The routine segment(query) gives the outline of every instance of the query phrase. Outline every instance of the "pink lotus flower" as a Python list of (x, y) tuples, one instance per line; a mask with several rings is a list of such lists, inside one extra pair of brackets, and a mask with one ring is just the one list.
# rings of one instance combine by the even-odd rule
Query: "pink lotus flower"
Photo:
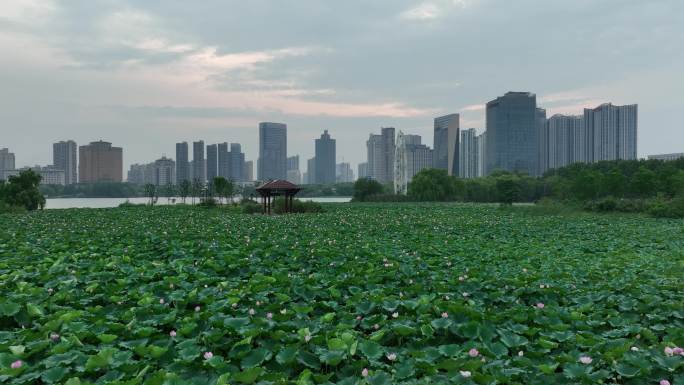
[(664, 350), (665, 355), (669, 356), (673, 356), (675, 350), (669, 347), (665, 347)]
[(362, 377), (368, 377), (369, 373), (368, 369), (366, 368), (364, 368), (361, 373)]
[(466, 279), (462, 276), (459, 276), (458, 280), (459, 278), (459, 281), (463, 281)]
[(441, 312), (441, 317), (444, 318), (448, 318), (449, 316), (447, 312), (443, 312), (442, 314)]
[(579, 359), (579, 361), (583, 364), (587, 365), (592, 363), (593, 359), (591, 357), (587, 356), (581, 356)]
[(208, 351), (203, 354), (204, 359), (207, 360), (211, 359), (213, 357), (213, 353), (209, 351)]
[(356, 320), (358, 321), (362, 320), (362, 318), (359, 314), (357, 317), (356, 315)]
[(659, 385), (671, 385), (671, 384), (668, 380), (664, 379), (662, 379), (661, 381), (660, 379)]
[(536, 304), (536, 306), (537, 308), (542, 309), (545, 307), (544, 303), (540, 303), (542, 302)]
[(15, 360), (17, 361), (12, 362), (10, 366), (12, 370), (13, 369), (18, 369), (22, 367), (23, 363), (21, 360)]
[(266, 318), (270, 320), (271, 319), (273, 318), (273, 314), (270, 312), (269, 311), (266, 315)]
[(232, 306), (232, 308), (237, 308), (238, 307), (238, 303), (234, 303), (230, 306)]
[(683, 349), (679, 347), (675, 347), (673, 350), (673, 354), (678, 355), (684, 355), (684, 349)]
[(177, 332), (175, 330), (171, 330), (169, 334), (171, 337), (175, 337), (177, 336)]
[(56, 333), (51, 333), (50, 335), (50, 339), (55, 342), (60, 340), (60, 335)]
[(474, 357), (472, 358), (479, 356), (480, 353), (479, 352), (476, 348), (471, 348), (468, 353), (470, 357)]
[(465, 378), (467, 378), (471, 377), (472, 373), (469, 371), (459, 371), (460, 375)]
[(397, 355), (395, 353), (391, 353), (386, 356), (389, 361), (395, 361), (397, 359)]

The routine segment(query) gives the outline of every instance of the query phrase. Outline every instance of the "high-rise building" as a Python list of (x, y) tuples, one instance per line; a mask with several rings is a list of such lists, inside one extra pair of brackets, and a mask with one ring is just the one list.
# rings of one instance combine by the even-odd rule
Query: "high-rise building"
[(395, 129), (392, 127), (383, 127), (380, 135), (375, 134), (371, 134), (367, 143), (367, 151), (368, 177), (382, 183), (391, 183), (394, 179), (394, 166), (395, 144)]
[(476, 137), (477, 155), (477, 177), (482, 177), (486, 176), (486, 171), (485, 167), (486, 163), (486, 131)]
[(636, 104), (632, 105), (616, 106), (610, 103), (605, 103), (593, 109), (585, 109), (583, 121), (586, 140), (586, 147), (588, 161), (595, 162), (607, 160), (624, 160), (637, 159), (637, 144), (638, 108)]
[(444, 116), (435, 118), (434, 121), (434, 168), (447, 170), (448, 175), (458, 175), (459, 167), (458, 163), (460, 158), (459, 153), (460, 119), (459, 114), (450, 114)]
[(206, 175), (208, 183), (213, 183), (213, 179), (219, 175), (218, 170), (218, 149), (217, 144), (206, 145)]
[(306, 179), (304, 180), (304, 184), (313, 184), (317, 183), (316, 178), (316, 161), (315, 157), (314, 157), (307, 160), (307, 166)]
[(79, 170), (78, 175), (80, 183), (89, 183), (105, 181), (116, 182), (121, 182), (123, 174), (123, 151), (121, 147), (112, 147), (112, 143), (101, 141), (97, 141), (79, 147)]
[(56, 169), (64, 170), (65, 176), (65, 185), (75, 184), (78, 182), (77, 173), (77, 144), (72, 140), (67, 141), (62, 141), (53, 144), (53, 164)]
[(417, 135), (404, 135), (406, 154), (405, 153), (406, 163), (406, 170), (407, 182), (411, 182), (413, 177), (422, 170), (432, 168), (434, 164), (434, 151), (427, 146), (421, 143), (421, 137)]
[(202, 183), (206, 182), (206, 162), (204, 152), (204, 140), (193, 142), (193, 180), (198, 180)]
[(245, 154), (242, 152), (240, 143), (230, 143), (229, 164), (229, 173), (228, 178), (233, 181), (246, 181), (243, 171), (245, 166)]
[(188, 150), (188, 142), (182, 142), (180, 143), (176, 143), (176, 179), (178, 184), (185, 180), (190, 181), (191, 179), (190, 174), (190, 170)]
[(478, 148), (476, 140), (476, 130), (473, 128), (460, 131), (459, 167), (459, 171), (458, 176), (461, 178), (473, 178), (477, 177), (478, 161)]
[(354, 181), (354, 173), (351, 167), (350, 163), (343, 162), (336, 165), (336, 181), (339, 183), (346, 183)]
[(243, 175), (243, 180), (247, 182), (251, 182), (254, 181), (254, 166), (253, 161), (246, 161), (244, 162)]
[(287, 158), (287, 180), (292, 183), (297, 184), (302, 184), (302, 177), (299, 166), (299, 155), (295, 155)]
[(538, 165), (539, 161), (538, 124), (538, 113), (536, 105), (536, 95), (528, 92), (508, 92), (503, 96), (487, 103), (486, 108), (486, 129), (487, 133), (486, 148), (486, 169), (487, 175), (496, 170), (526, 173), (530, 175), (537, 175), (539, 171)]
[(259, 124), (259, 157), (257, 163), (258, 173), (257, 178), (262, 181), (282, 179), (286, 179), (287, 175), (287, 166), (286, 162), (287, 156), (287, 124), (267, 122), (263, 122)]
[(368, 163), (364, 162), (358, 164), (358, 177), (359, 179), (366, 178), (369, 176), (368, 173)]
[(546, 117), (546, 110), (541, 108), (536, 108), (536, 120), (537, 142), (537, 175), (542, 175), (548, 167), (549, 157), (548, 153), (549, 153), (548, 125)]
[(155, 185), (159, 186), (163, 186), (176, 184), (176, 176), (175, 172), (176, 168), (175, 162), (171, 159), (162, 156), (162, 157), (154, 162), (154, 171)]
[(673, 153), (669, 154), (665, 154), (649, 155), (648, 158), (650, 160), (672, 161), (684, 158), (684, 153)]
[(548, 119), (545, 130), (543, 131), (542, 135), (545, 140), (540, 148), (541, 159), (543, 163), (540, 164), (542, 174), (550, 169), (557, 169), (574, 163), (584, 161), (577, 155), (581, 155), (581, 151), (576, 151), (575, 145), (579, 143), (579, 149), (583, 148), (580, 138), (581, 138), (583, 129), (583, 117), (579, 116), (569, 116), (557, 114)]
[(127, 182), (131, 184), (142, 185), (146, 184), (145, 174), (147, 165), (143, 164), (131, 164), (128, 172), (127, 173)]
[(0, 151), (0, 171), (16, 170), (15, 154), (9, 152), (9, 149), (3, 147)]
[(228, 179), (230, 179), (231, 170), (230, 153), (228, 143), (224, 142), (217, 145), (217, 158), (218, 176)]
[(335, 183), (336, 179), (336, 140), (331, 138), (327, 130), (324, 130), (324, 132), (319, 139), (315, 139), (316, 178), (315, 176), (316, 183), (325, 184)]

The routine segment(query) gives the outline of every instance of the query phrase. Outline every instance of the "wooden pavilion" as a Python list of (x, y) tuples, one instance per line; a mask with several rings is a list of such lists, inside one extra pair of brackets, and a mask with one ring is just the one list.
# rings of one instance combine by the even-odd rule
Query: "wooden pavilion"
[(257, 193), (261, 196), (263, 207), (263, 214), (271, 214), (273, 202), (277, 196), (283, 196), (285, 200), (285, 212), (288, 213), (292, 212), (294, 203), (294, 197), (301, 189), (300, 187), (286, 180), (272, 180), (274, 181), (267, 182), (256, 188)]

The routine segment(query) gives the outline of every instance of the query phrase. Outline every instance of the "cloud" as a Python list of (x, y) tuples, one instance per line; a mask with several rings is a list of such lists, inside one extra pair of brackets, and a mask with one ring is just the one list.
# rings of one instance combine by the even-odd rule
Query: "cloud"
[(400, 18), (408, 20), (427, 20), (434, 19), (440, 16), (441, 9), (434, 3), (423, 3), (416, 7), (408, 9), (400, 14)]

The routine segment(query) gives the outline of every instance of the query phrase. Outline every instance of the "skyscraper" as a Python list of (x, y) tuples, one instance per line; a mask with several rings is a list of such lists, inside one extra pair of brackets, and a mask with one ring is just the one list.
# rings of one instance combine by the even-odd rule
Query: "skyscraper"
[(302, 182), (301, 178), (301, 174), (299, 166), (299, 155), (295, 155), (287, 158), (287, 180), (292, 183), (297, 184), (301, 184)]
[(477, 172), (477, 177), (482, 177), (486, 176), (485, 166), (486, 164), (486, 131), (476, 137), (476, 143), (478, 151)]
[(286, 179), (287, 173), (287, 166), (286, 162), (287, 156), (287, 124), (267, 122), (263, 122), (259, 124), (259, 156), (257, 164), (258, 172), (257, 178), (261, 181), (281, 179)]
[(486, 125), (487, 129), (486, 150), (486, 169), (487, 175), (496, 170), (526, 173), (530, 175), (537, 175), (539, 159), (538, 126), (536, 102), (536, 95), (528, 92), (508, 92), (503, 96), (487, 103), (486, 108)]
[(53, 164), (56, 169), (64, 170), (65, 176), (65, 184), (68, 185), (78, 183), (77, 172), (77, 144), (72, 140), (67, 141), (62, 141), (53, 144)]
[(218, 149), (217, 144), (206, 145), (206, 176), (208, 183), (213, 183), (213, 179), (218, 176), (219, 176), (218, 171)]
[(380, 135), (375, 134), (371, 134), (367, 143), (367, 151), (368, 177), (382, 183), (388, 183), (393, 181), (394, 167), (395, 141), (395, 129), (392, 127), (383, 127)]
[(79, 147), (79, 170), (78, 175), (80, 183), (89, 183), (105, 181), (118, 182), (122, 182), (123, 167), (122, 148), (118, 147), (112, 147), (112, 143), (101, 141), (97, 141)]
[(422, 143), (421, 137), (418, 135), (404, 135), (406, 154), (405, 153), (406, 161), (406, 173), (407, 181), (411, 182), (413, 177), (423, 169), (432, 168), (434, 163), (434, 151)]
[(546, 117), (546, 109), (536, 108), (536, 120), (537, 142), (537, 175), (542, 175), (548, 167), (548, 154), (549, 150), (548, 131), (548, 125)]
[(229, 180), (231, 172), (230, 171), (231, 162), (230, 161), (230, 153), (228, 143), (224, 142), (217, 145), (218, 171), (218, 175)]
[(315, 176), (316, 183), (327, 184), (335, 183), (336, 179), (336, 141), (330, 137), (328, 130), (324, 130), (324, 132), (319, 139), (315, 139), (316, 178)]
[(154, 162), (154, 179), (155, 185), (159, 186), (163, 186), (176, 184), (175, 166), (175, 162), (171, 159), (162, 156), (162, 157)]
[(230, 143), (229, 164), (229, 179), (233, 181), (245, 181), (244, 172), (245, 154), (241, 150), (241, 145), (238, 143)]
[(15, 154), (9, 152), (9, 149), (5, 148), (0, 149), (0, 171), (15, 170)]
[(336, 165), (336, 182), (341, 183), (346, 183), (354, 181), (354, 173), (351, 167), (350, 163), (343, 162)]
[(477, 177), (478, 148), (476, 140), (476, 131), (473, 127), (460, 132), (459, 167), (459, 171), (458, 176), (461, 178), (473, 178)]
[(550, 169), (557, 169), (583, 160), (576, 158), (575, 144), (578, 133), (582, 132), (582, 125), (583, 117), (579, 116), (569, 116), (557, 114), (548, 119), (546, 127), (546, 137), (547, 141), (541, 151), (545, 156), (546, 164), (546, 168), (542, 168), (542, 173)]
[(250, 182), (254, 181), (254, 166), (253, 161), (249, 160), (251, 161), (245, 161), (244, 163), (243, 176), (244, 181)]
[(193, 179), (198, 180), (202, 183), (206, 182), (206, 162), (204, 154), (204, 142), (205, 141), (201, 140), (193, 143)]
[(306, 175), (307, 177), (305, 181), (304, 179), (304, 184), (313, 184), (317, 183), (316, 178), (316, 161), (315, 157), (314, 157), (307, 160), (307, 170)]
[(440, 117), (434, 119), (434, 168), (447, 170), (448, 175), (458, 175), (459, 165), (458, 166), (459, 156), (460, 117), (459, 114), (451, 114)]
[(180, 143), (176, 143), (176, 179), (178, 184), (184, 180), (190, 181), (189, 159), (188, 156), (188, 142), (182, 142)]
[(585, 109), (583, 121), (587, 144), (587, 157), (591, 157), (590, 161), (596, 162), (606, 160), (614, 160), (623, 159), (628, 160), (637, 158), (637, 144), (638, 108), (636, 104), (632, 105), (616, 106), (609, 103), (601, 105), (594, 109)]
[(368, 176), (368, 162), (358, 163), (358, 178), (360, 179), (369, 177)]

